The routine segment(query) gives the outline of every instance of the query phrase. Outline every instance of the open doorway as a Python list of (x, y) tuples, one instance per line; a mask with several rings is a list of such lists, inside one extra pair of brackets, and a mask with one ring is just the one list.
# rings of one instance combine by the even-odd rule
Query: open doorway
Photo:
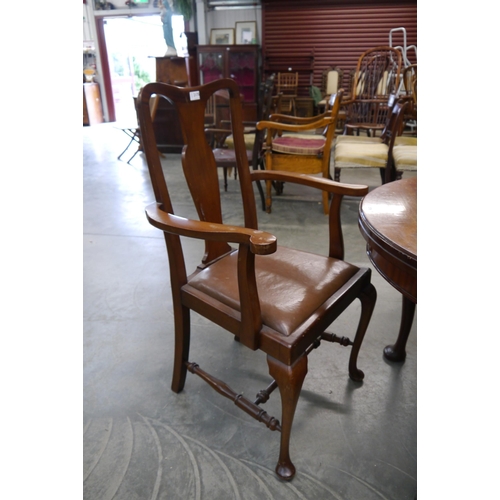
[[(132, 123), (136, 122), (136, 114), (134, 106), (134, 99), (137, 95), (140, 88), (147, 83), (155, 80), (156, 72), (156, 58), (164, 55), (167, 48), (163, 35), (163, 26), (159, 15), (151, 15), (149, 16), (115, 17), (109, 17), (104, 20), (104, 32), (105, 44), (109, 66), (110, 84), (116, 121)], [(184, 32), (184, 21), (182, 16), (173, 16), (172, 20), (174, 40), (178, 56), (187, 56), (187, 41)]]

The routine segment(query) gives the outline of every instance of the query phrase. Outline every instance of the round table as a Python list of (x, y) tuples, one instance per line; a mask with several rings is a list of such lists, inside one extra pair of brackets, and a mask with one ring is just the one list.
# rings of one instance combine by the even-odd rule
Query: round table
[(380, 274), (403, 295), (402, 317), (399, 334), (395, 344), (385, 347), (384, 356), (391, 361), (403, 361), (406, 356), (406, 345), (413, 320), (417, 298), (417, 177), (387, 183), (377, 188), (363, 198), (360, 205), (358, 222), (360, 230), (367, 243), (367, 253), (370, 260)]

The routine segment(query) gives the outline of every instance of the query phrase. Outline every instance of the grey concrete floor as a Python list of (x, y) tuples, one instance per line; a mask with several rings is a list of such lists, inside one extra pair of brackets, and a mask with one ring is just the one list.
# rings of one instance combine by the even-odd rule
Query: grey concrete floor
[[(401, 310), (401, 296), (373, 269), (373, 281), (378, 293), (377, 305), (357, 362), (366, 375), (362, 385), (349, 380), (347, 366), (349, 349), (328, 343), (310, 354), (308, 372), (296, 412), (290, 450), (298, 474), (291, 483), (281, 482), (274, 473), (279, 447), (279, 436), (246, 415), (197, 377), (189, 374), (184, 391), (176, 396), (170, 389), (173, 343), (173, 322), (167, 257), (162, 234), (147, 223), (143, 208), (154, 199), (144, 158), (140, 153), (129, 164), (116, 158), (126, 144), (126, 136), (111, 124), (83, 127), (84, 161), (84, 277), (83, 498), (87, 500), (126, 499), (330, 499), (354, 500), (373, 499), (402, 500), (415, 498), (417, 487), (417, 323), (415, 319), (407, 347), (406, 362), (392, 365), (381, 356), (384, 346), (394, 342), (398, 332)], [(264, 353), (250, 351), (234, 341), (231, 335), (198, 316), (193, 316), (191, 360), (251, 398), (270, 382)], [(322, 253), (327, 252), (327, 221), (322, 212), (319, 193), (312, 194), (287, 184), (283, 195), (274, 199), (272, 215), (259, 210), (260, 228), (276, 234), (279, 243)], [(346, 260), (361, 266), (370, 266), (357, 222), (359, 199), (345, 198), (343, 208)], [(195, 215), (179, 173), (180, 155), (167, 155), (163, 162), (178, 215)], [(230, 179), (227, 193), (223, 193), (223, 209), (229, 223), (240, 223), (237, 181)], [(328, 330), (340, 335), (353, 336), (359, 313), (359, 304), (353, 304)], [(378, 170), (343, 171), (342, 182), (367, 183), (372, 189), (380, 185)], [(197, 264), (201, 256), (201, 245), (185, 242), (189, 268)], [(280, 418), (279, 393), (275, 392), (266, 406), (267, 413)]]

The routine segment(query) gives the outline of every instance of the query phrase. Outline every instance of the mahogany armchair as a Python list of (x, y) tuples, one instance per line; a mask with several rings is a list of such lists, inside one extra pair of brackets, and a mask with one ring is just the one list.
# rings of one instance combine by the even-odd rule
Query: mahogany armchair
[[(264, 155), (265, 166), (266, 170), (277, 170), (308, 174), (322, 174), (324, 179), (330, 178), (330, 153), (335, 134), (336, 126), (343, 90), (341, 89), (338, 93), (331, 95), (328, 110), (324, 113), (314, 117), (296, 117), (280, 114), (272, 114), (268, 120), (263, 120), (256, 125), (259, 130), (266, 130), (266, 137)], [(268, 181), (266, 185), (266, 211), (270, 214), (272, 203), (272, 183)], [(323, 212), (328, 215), (329, 205), (329, 192), (323, 191)], [(322, 134), (314, 134), (319, 130)]]
[[(376, 302), (376, 292), (371, 282), (371, 271), (345, 262), (340, 215), (341, 202), (344, 195), (362, 197), (369, 191), (367, 186), (342, 184), (312, 176), (276, 171), (250, 170), (246, 154), (243, 136), (241, 103), (237, 84), (232, 79), (221, 79), (199, 87), (181, 88), (162, 83), (147, 83), (139, 97), (139, 112), (147, 161), (156, 201), (146, 208), (147, 219), (155, 227), (163, 231), (169, 258), (175, 329), (175, 345), (172, 390), (177, 393), (183, 390), (188, 371), (199, 376), (222, 395), (230, 399), (245, 412), (271, 429), (281, 432), (281, 441), (276, 473), (284, 480), (293, 479), (295, 468), (290, 458), (289, 447), (292, 424), (303, 381), (307, 371), (308, 354), (324, 340), (352, 347), (349, 360), (349, 376), (355, 381), (361, 381), (365, 375), (357, 366), (358, 354)], [(332, 199), (329, 215), (329, 251), (327, 257), (279, 246), (274, 235), (259, 230), (252, 181), (274, 179), (301, 184), (331, 193)], [(195, 311), (235, 336), (244, 347), (266, 353), (271, 381), (267, 388), (259, 393), (254, 401), (236, 392), (225, 383), (206, 372), (189, 358), (190, 334), (190, 311)], [(240, 226), (224, 225), (221, 212), (221, 196), (215, 160), (204, 134), (203, 119), (207, 101), (212, 93), (224, 91), (228, 92), (243, 210), (244, 225)], [(156, 147), (149, 109), (149, 99), (154, 93), (175, 104), (181, 125), (185, 144), (182, 154), (183, 171), (200, 219), (190, 220), (174, 214), (169, 192)], [(353, 341), (324, 331), (357, 298), (361, 304), (361, 314)], [(205, 241), (205, 252), (201, 262), (193, 272), (187, 272), (180, 236)], [(280, 391), (282, 412), (281, 422), (267, 414), (261, 407), (276, 387)], [(221, 349), (221, 364), (229, 353)]]

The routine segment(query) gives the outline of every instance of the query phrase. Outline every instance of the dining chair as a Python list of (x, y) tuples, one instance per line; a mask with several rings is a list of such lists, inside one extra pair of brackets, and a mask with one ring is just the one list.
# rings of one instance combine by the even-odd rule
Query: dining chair
[(296, 115), (296, 101), (298, 89), (298, 72), (278, 72), (276, 84), (276, 100), (280, 95), (279, 107), (277, 107), (278, 114), (280, 113)]
[[(345, 262), (340, 215), (342, 196), (362, 197), (368, 193), (368, 186), (342, 184), (312, 176), (287, 172), (250, 169), (244, 145), (241, 100), (238, 86), (233, 79), (222, 79), (200, 86), (184, 89), (163, 83), (148, 83), (139, 94), (139, 115), (148, 167), (156, 201), (145, 208), (148, 222), (163, 232), (169, 259), (174, 321), (174, 363), (171, 387), (176, 394), (184, 389), (188, 372), (198, 375), (220, 394), (228, 398), (239, 408), (281, 435), (276, 472), (281, 479), (290, 480), (295, 476), (295, 467), (290, 457), (290, 437), (296, 407), (307, 370), (308, 354), (325, 340), (351, 347), (348, 368), (350, 378), (359, 383), (365, 375), (357, 366), (357, 359), (376, 301), (376, 291), (371, 282), (371, 270)], [(331, 207), (329, 211), (328, 255), (319, 255), (278, 245), (274, 235), (258, 229), (257, 213), (252, 181), (274, 179), (298, 184), (332, 193)], [(232, 334), (243, 348), (266, 353), (271, 381), (253, 400), (237, 392), (219, 377), (235, 351), (221, 345), (218, 350), (221, 368), (217, 376), (207, 373), (197, 362), (190, 360), (190, 311), (195, 312)], [(221, 207), (221, 194), (214, 155), (206, 139), (203, 123), (206, 104), (212, 94), (227, 92), (235, 147), (243, 213), (241, 226), (224, 224)], [(156, 146), (148, 100), (155, 94), (169, 100), (176, 108), (183, 133), (182, 169), (199, 218), (189, 219), (174, 213), (172, 202)], [(353, 340), (326, 331), (330, 324), (358, 298), (361, 304), (360, 317)], [(199, 265), (188, 272), (183, 249), (189, 239), (204, 241), (204, 254)], [(270, 416), (262, 407), (276, 387), (281, 397), (281, 419)]]
[(334, 180), (340, 182), (341, 169), (375, 168), (379, 168), (382, 184), (389, 182), (395, 179), (395, 175), (393, 159), (393, 149), (396, 144), (401, 144), (414, 138), (402, 138), (398, 141), (407, 105), (407, 102), (396, 100), (385, 125), (381, 137), (361, 137), (345, 135), (338, 137), (334, 144), (332, 158), (333, 156)]
[(332, 94), (336, 94), (340, 88), (342, 88), (343, 75), (343, 71), (338, 67), (329, 66), (324, 69), (322, 73), (321, 92), (322, 98), (317, 104), (318, 110), (320, 113), (326, 110), (329, 99)]
[[(330, 153), (335, 134), (336, 124), (343, 92), (341, 88), (338, 93), (330, 96), (330, 103), (326, 112), (314, 117), (295, 117), (290, 115), (272, 114), (268, 120), (263, 120), (256, 125), (259, 130), (266, 130), (266, 137), (264, 149), (265, 170), (277, 170), (308, 174), (321, 174), (324, 179), (330, 178)], [(269, 180), (266, 184), (266, 211), (270, 214), (272, 205), (272, 184)], [(329, 205), (329, 193), (325, 190), (322, 195), (323, 199), (323, 212), (328, 215)], [(314, 133), (318, 131), (322, 132), (320, 134)], [(277, 189), (278, 195), (281, 189)]]
[[(235, 173), (235, 179), (237, 178), (236, 161), (236, 154), (234, 148), (234, 141), (232, 135), (230, 120), (215, 120), (215, 123), (205, 128), (205, 132), (212, 149), (217, 166), (223, 169), (224, 189), (226, 192), (228, 186), (227, 179), (233, 169)], [(244, 121), (244, 137), (248, 161), (254, 170), (262, 166), (262, 153), (263, 133), (256, 129), (256, 122)], [(273, 73), (265, 82), (261, 83), (259, 95), (258, 108), (258, 113), (259, 119), (265, 119), (269, 116), (271, 108), (273, 95), (275, 75)], [(221, 100), (225, 100), (224, 96), (212, 96), (211, 101), (215, 101), (215, 97)], [(259, 191), (263, 191), (258, 183)], [(215, 110), (217, 106), (212, 106)], [(223, 105), (226, 107), (227, 103)]]

